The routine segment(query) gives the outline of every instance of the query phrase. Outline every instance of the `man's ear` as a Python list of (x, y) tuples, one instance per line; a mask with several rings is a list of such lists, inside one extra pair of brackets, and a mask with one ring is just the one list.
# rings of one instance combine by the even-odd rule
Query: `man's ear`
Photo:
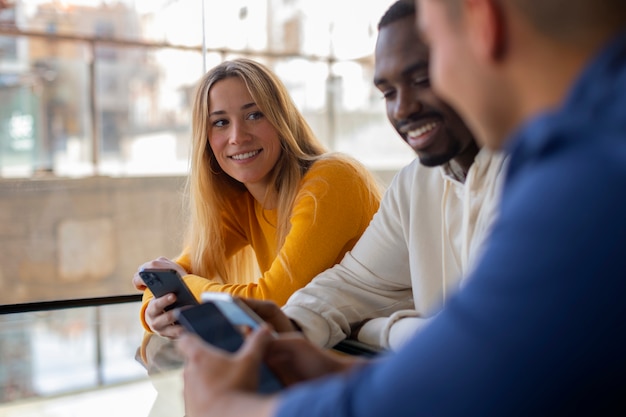
[(464, 0), (468, 36), (471, 47), (484, 59), (495, 62), (500, 61), (506, 53), (507, 47), (507, 28), (502, 8), (498, 0)]

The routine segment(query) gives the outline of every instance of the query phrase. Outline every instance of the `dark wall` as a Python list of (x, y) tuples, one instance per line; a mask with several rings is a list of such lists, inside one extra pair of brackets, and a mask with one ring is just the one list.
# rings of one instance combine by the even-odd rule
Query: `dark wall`
[(161, 255), (173, 258), (180, 250), (183, 223), (182, 191), (185, 177), (120, 178), (94, 177), (83, 179), (58, 179), (0, 180), (0, 289), (0, 304), (125, 294), (135, 293), (130, 281), (133, 273), (141, 263)]
[[(144, 262), (159, 256), (174, 257), (180, 252), (184, 225), (184, 207), (182, 200), (185, 177), (157, 177), (123, 178), (97, 177), (78, 179), (50, 178), (10, 180), (0, 180), (0, 296), (0, 305), (36, 301), (95, 297), (136, 293), (130, 281), (136, 269)], [(383, 185), (388, 184), (395, 171), (375, 172)]]

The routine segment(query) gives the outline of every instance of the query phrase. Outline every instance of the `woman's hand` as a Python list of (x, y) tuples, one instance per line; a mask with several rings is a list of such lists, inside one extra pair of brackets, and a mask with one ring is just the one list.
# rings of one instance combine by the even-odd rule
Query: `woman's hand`
[(143, 264), (138, 268), (133, 277), (132, 281), (135, 288), (140, 291), (144, 291), (147, 287), (141, 278), (139, 272), (144, 269), (174, 269), (182, 276), (189, 274), (179, 265), (173, 261), (165, 257), (160, 257), (153, 260), (147, 262)]
[[(170, 293), (160, 297), (151, 299), (144, 313), (145, 322), (153, 333), (169, 338), (176, 338), (181, 334), (183, 330), (181, 326), (177, 324), (173, 311), (165, 311), (165, 308), (176, 301), (176, 294)], [(182, 277), (188, 273), (181, 266), (167, 258), (163, 257), (149, 261), (141, 265), (133, 276), (133, 284), (139, 291), (144, 291), (147, 287), (141, 278), (139, 272), (144, 269), (175, 269)]]
[(152, 332), (161, 336), (173, 339), (178, 338), (184, 330), (176, 321), (174, 310), (165, 311), (165, 308), (174, 302), (176, 298), (175, 294), (170, 293), (160, 297), (151, 299), (145, 310), (144, 315), (146, 324), (149, 326)]

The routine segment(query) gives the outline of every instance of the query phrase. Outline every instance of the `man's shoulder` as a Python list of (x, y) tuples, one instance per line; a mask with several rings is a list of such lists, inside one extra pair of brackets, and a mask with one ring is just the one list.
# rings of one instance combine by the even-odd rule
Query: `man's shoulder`
[(425, 186), (428, 184), (436, 185), (438, 186), (443, 184), (443, 176), (441, 167), (427, 167), (421, 164), (417, 157), (413, 162), (399, 170), (397, 174), (394, 177), (389, 187), (390, 188), (402, 188), (407, 186), (412, 187), (421, 184)]
[(445, 186), (445, 182), (441, 167), (425, 167), (416, 159), (415, 161), (401, 169), (394, 177), (386, 190), (381, 203), (381, 207), (380, 211), (412, 211), (418, 208), (431, 207), (438, 204), (443, 194)]

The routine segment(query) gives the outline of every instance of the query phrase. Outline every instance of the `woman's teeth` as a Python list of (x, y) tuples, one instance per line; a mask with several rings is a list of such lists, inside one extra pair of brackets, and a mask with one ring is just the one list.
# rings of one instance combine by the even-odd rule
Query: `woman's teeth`
[(255, 150), (257, 151), (253, 151), (235, 155), (231, 156), (232, 159), (238, 160), (242, 160), (250, 158), (260, 153), (260, 150)]

